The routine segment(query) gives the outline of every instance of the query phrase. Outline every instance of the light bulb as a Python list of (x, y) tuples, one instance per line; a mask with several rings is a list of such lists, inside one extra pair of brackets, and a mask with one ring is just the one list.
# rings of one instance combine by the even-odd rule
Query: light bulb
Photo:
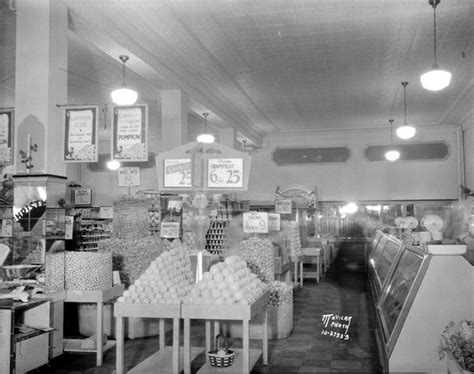
[(212, 143), (216, 140), (215, 139), (214, 135), (210, 134), (201, 134), (197, 136), (196, 140), (200, 143)]
[(125, 87), (122, 87), (111, 92), (111, 97), (113, 102), (117, 105), (132, 105), (136, 103), (137, 97), (138, 96), (136, 91), (129, 89)]
[(108, 160), (107, 167), (111, 170), (118, 170), (120, 168), (121, 164), (119, 161), (115, 160), (110, 160), (109, 162)]
[(450, 83), (452, 74), (447, 71), (434, 68), (432, 70), (425, 73), (420, 76), (420, 80), (423, 87), (424, 88), (431, 91), (438, 91), (443, 89), (447, 87)]
[(390, 150), (385, 153), (385, 158), (389, 161), (393, 161), (391, 162), (398, 160), (400, 156), (400, 153), (398, 151), (394, 150)]
[(396, 129), (396, 133), (399, 138), (406, 140), (411, 138), (415, 135), (416, 131), (416, 128), (410, 125), (404, 125), (402, 126), (401, 126)]

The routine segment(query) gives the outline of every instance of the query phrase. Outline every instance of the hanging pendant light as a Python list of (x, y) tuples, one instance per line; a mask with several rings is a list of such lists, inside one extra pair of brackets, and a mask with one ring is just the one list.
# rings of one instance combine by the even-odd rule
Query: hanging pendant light
[(121, 167), (121, 163), (117, 160), (113, 159), (107, 162), (107, 167), (111, 170), (117, 170)]
[(125, 64), (127, 60), (128, 62), (129, 57), (125, 55), (120, 55), (119, 58), (122, 62), (123, 70), (122, 83), (122, 87), (111, 92), (111, 97), (113, 102), (117, 105), (132, 105), (136, 103), (137, 97), (137, 92), (126, 87), (125, 80)]
[(402, 139), (406, 140), (411, 138), (415, 135), (416, 131), (416, 127), (407, 124), (407, 114), (406, 93), (406, 87), (408, 84), (408, 82), (401, 82), (402, 85), (404, 89), (404, 124), (396, 129), (397, 136)]
[(425, 73), (420, 76), (420, 80), (423, 87), (424, 88), (431, 91), (438, 91), (443, 89), (450, 84), (452, 74), (450, 72), (440, 69), (437, 63), (437, 50), (436, 27), (436, 7), (440, 2), (440, 0), (428, 0), (429, 4), (433, 7), (433, 13), (434, 35), (434, 62), (433, 66), (431, 70)]
[(204, 121), (204, 133), (201, 134), (197, 136), (196, 140), (200, 143), (212, 143), (216, 140), (215, 139), (214, 135), (208, 132), (207, 129), (207, 118), (209, 114), (210, 113), (203, 113)]
[(393, 119), (389, 119), (390, 125), (390, 126), (391, 148), (385, 153), (385, 157), (387, 160), (392, 162), (398, 160), (400, 156), (400, 152), (393, 146), (393, 124), (394, 120)]

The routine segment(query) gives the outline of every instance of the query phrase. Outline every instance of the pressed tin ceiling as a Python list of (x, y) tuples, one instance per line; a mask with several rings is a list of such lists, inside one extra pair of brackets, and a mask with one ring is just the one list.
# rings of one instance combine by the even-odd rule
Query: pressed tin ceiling
[[(400, 82), (408, 80), (408, 120), (413, 123), (431, 125), (445, 122), (453, 105), (473, 84), (474, 0), (442, 0), (437, 9), (438, 25), (438, 61), (441, 67), (454, 73), (451, 85), (443, 91), (435, 93), (424, 90), (419, 82), (419, 75), (430, 68), (433, 62), (432, 9), (426, 0), (351, 0), (311, 1), (267, 0), (263, 1), (213, 0), (160, 1), (156, 0), (63, 0), (70, 8), (70, 38), (69, 67), (71, 71), (81, 71), (84, 63), (77, 51), (86, 48), (99, 56), (87, 61), (93, 65), (94, 79), (107, 86), (120, 72), (119, 66), (111, 59), (117, 60), (119, 54), (128, 54), (132, 57), (127, 65), (133, 72), (135, 87), (145, 100), (154, 98), (154, 89), (183, 88), (190, 96), (190, 108), (200, 115), (204, 110), (211, 111), (210, 124), (233, 126), (251, 139), (260, 140), (266, 134), (298, 130), (309, 130), (386, 127), (387, 119), (392, 116), (400, 124), (403, 118), (403, 93)], [(89, 82), (75, 78), (70, 89), (70, 97), (81, 96), (81, 83), (86, 88)]]

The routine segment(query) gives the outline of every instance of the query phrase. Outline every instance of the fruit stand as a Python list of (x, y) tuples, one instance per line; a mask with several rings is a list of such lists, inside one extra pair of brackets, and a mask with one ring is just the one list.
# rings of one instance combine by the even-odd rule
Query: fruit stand
[[(237, 320), (242, 322), (243, 330), (243, 349), (233, 349), (236, 353), (236, 358), (232, 366), (224, 369), (213, 367), (208, 362), (197, 372), (203, 374), (220, 372), (249, 374), (256, 362), (263, 353), (263, 364), (268, 365), (267, 306), (270, 296), (268, 291), (264, 293), (250, 305), (213, 305), (211, 309), (208, 305), (184, 304), (182, 306), (181, 316), (184, 320), (184, 374), (191, 374), (191, 364), (192, 360), (190, 343), (191, 329), (191, 319), (202, 319), (206, 321), (206, 351), (211, 351), (211, 322), (216, 321)], [(263, 312), (262, 333), (262, 350), (250, 349), (249, 340), (250, 333), (249, 325), (251, 318)], [(215, 323), (215, 330), (218, 329), (219, 324)], [(215, 336), (218, 331), (214, 331)]]

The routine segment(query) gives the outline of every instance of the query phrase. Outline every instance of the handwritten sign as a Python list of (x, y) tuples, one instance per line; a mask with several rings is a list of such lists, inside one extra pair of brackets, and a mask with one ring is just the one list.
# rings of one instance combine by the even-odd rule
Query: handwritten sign
[(322, 322), (324, 326), (321, 334), (327, 336), (331, 336), (343, 340), (349, 340), (349, 336), (348, 331), (352, 320), (352, 316), (347, 316), (335, 314), (323, 314), (322, 318)]
[(5, 109), (0, 111), (0, 164), (10, 164), (12, 161), (12, 136), (13, 122), (13, 109)]
[(161, 238), (169, 238), (167, 239), (175, 238), (179, 238), (180, 236), (180, 223), (178, 222), (161, 222), (161, 227), (160, 234)]
[(114, 212), (114, 208), (111, 206), (105, 207), (107, 206), (102, 206), (104, 207), (100, 207), (98, 215), (99, 218), (106, 219), (113, 219)]
[(281, 214), (291, 214), (292, 212), (292, 203), (291, 199), (280, 199), (275, 201), (275, 212)]
[(92, 106), (90, 107), (74, 107), (65, 109), (65, 127), (64, 162), (97, 162), (98, 158), (97, 135), (97, 120), (98, 106)]
[(114, 107), (113, 124), (112, 153), (115, 159), (122, 161), (148, 161), (147, 144), (147, 108), (146, 104), (141, 104), (137, 105), (124, 107)]
[(268, 233), (269, 228), (268, 227), (268, 214), (264, 212), (247, 212), (243, 214), (243, 229), (245, 233)]
[(165, 159), (163, 167), (164, 181), (164, 187), (189, 188), (191, 187), (191, 159)]
[(211, 188), (243, 188), (243, 159), (239, 158), (222, 158), (220, 159), (208, 159), (207, 186)]
[(119, 168), (118, 173), (118, 186), (140, 186), (140, 168), (138, 167), (122, 167), (124, 168)]
[(271, 231), (280, 231), (281, 227), (280, 226), (280, 214), (276, 214), (270, 213), (268, 215), (268, 230)]

